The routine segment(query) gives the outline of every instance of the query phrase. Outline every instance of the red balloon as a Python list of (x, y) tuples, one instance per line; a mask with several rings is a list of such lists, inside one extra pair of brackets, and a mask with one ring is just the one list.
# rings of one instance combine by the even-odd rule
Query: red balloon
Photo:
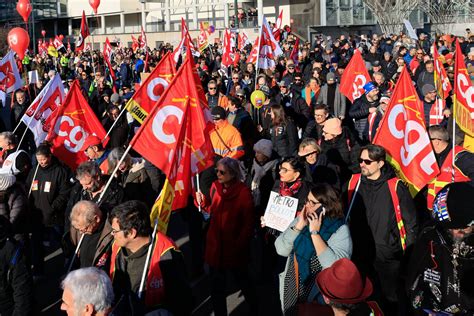
[(46, 34), (46, 31), (44, 30), (42, 30), (41, 33), (44, 38)]
[(63, 41), (64, 37), (61, 33), (59, 36), (58, 36), (61, 41)]
[(97, 14), (97, 10), (100, 4), (100, 0), (89, 0), (89, 3), (93, 9), (95, 14)]
[(27, 22), (30, 14), (31, 14), (32, 10), (32, 6), (29, 0), (19, 0), (17, 4), (16, 8), (18, 12), (22, 17), (25, 23)]
[(25, 53), (25, 52), (29, 45), (30, 39), (28, 34), (26, 30), (22, 28), (18, 27), (11, 29), (8, 34), (7, 41), (11, 49), (16, 52), (20, 59), (23, 60)]

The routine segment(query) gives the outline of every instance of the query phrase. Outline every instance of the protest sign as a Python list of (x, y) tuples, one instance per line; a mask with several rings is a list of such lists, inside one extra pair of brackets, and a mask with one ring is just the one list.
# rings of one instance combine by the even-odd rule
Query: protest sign
[(299, 201), (295, 198), (287, 196), (282, 196), (277, 193), (272, 191), (265, 211), (264, 218), (266, 226), (283, 232), (295, 218), (298, 202)]

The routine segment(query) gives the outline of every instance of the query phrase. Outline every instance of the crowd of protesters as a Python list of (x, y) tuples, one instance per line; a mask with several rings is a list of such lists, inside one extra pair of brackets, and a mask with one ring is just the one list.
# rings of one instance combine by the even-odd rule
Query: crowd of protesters
[[(320, 36), (299, 46), (297, 62), (289, 57), (296, 39), (286, 26), (279, 41), (285, 55), (277, 57), (275, 68), (256, 71), (255, 65), (246, 61), (252, 46), (243, 47), (235, 64), (224, 71), (221, 64), (222, 43), (212, 44), (195, 61), (215, 125), (209, 137), (215, 152), (215, 165), (200, 174), (200, 189), (184, 209), (178, 210), (185, 220), (190, 237), (192, 270), (187, 271), (182, 254), (172, 239), (158, 232), (143, 292), (141, 281), (152, 233), (149, 214), (163, 184), (163, 173), (134, 152), (126, 155), (116, 174), (112, 174), (140, 124), (121, 112), (139, 84), (143, 73), (151, 72), (166, 52), (173, 50), (170, 44), (146, 51), (115, 47), (112, 64), (114, 81), (99, 52), (60, 52), (58, 58), (36, 55), (23, 61), (22, 68), (38, 71), (38, 80), (13, 94), (9, 120), (0, 120), (1, 171), (0, 176), (0, 315), (36, 315), (39, 309), (33, 298), (34, 285), (44, 281), (44, 256), (61, 246), (65, 257), (64, 269), (73, 268), (61, 284), (64, 290), (61, 308), (70, 315), (143, 315), (153, 310), (176, 315), (189, 315), (196, 305), (191, 294), (190, 281), (208, 274), (210, 282), (210, 298), (215, 315), (226, 315), (230, 275), (242, 292), (250, 315), (267, 315), (258, 289), (263, 285), (280, 302), (282, 315), (407, 315), (414, 314), (473, 315), (474, 309), (472, 278), (474, 271), (474, 186), (474, 154), (462, 148), (462, 135), (450, 140), (452, 99), (448, 98), (441, 124), (430, 126), (430, 109), (437, 98), (431, 44), (435, 40), (450, 81), (454, 74), (454, 45), (451, 35), (430, 39), (423, 32), (416, 41), (403, 34), (360, 36)], [(67, 88), (77, 79), (84, 95), (106, 130), (112, 130), (106, 147), (97, 136), (88, 136), (82, 149), (89, 159), (73, 172), (53, 155), (48, 144), (36, 146), (31, 132), (19, 143), (26, 128), (20, 121), (32, 101), (57, 71)], [(408, 69), (423, 105), (423, 115), (441, 174), (414, 197), (387, 158), (386, 149), (371, 142), (388, 107), (396, 80), (404, 68)], [(352, 103), (340, 91), (340, 80), (355, 50), (360, 50), (373, 81), (364, 85), (364, 94)], [(272, 191), (298, 200), (297, 216), (283, 232), (268, 227), (263, 216)], [(474, 83), (474, 37), (469, 31), (465, 37), (458, 37), (470, 78)], [(258, 89), (266, 96), (260, 109), (252, 107), (251, 94)], [(446, 217), (433, 216), (432, 207), (445, 213)], [(456, 171), (456, 183), (450, 184), (453, 167)], [(104, 188), (111, 176), (113, 180), (105, 193)]]

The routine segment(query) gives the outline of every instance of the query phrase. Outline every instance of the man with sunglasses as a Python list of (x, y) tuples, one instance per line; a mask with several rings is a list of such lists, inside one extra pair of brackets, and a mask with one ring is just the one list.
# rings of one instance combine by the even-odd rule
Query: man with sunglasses
[(228, 107), (228, 101), (227, 97), (218, 90), (218, 86), (216, 81), (214, 80), (210, 80), (208, 84), (208, 91), (206, 94), (206, 98), (208, 101), (209, 108), (213, 109), (214, 107), (219, 106), (225, 109)]
[(386, 161), (386, 152), (383, 147), (371, 144), (362, 148), (359, 158), (361, 174), (354, 174), (346, 186), (348, 211), (346, 217), (349, 221), (353, 243), (353, 252), (352, 259), (362, 271), (375, 281), (375, 293), (381, 297), (382, 309), (390, 315), (399, 315), (408, 314), (399, 309), (398, 303), (404, 299), (400, 286), (403, 282), (400, 276), (402, 269), (401, 264), (407, 249), (414, 243), (417, 232), (417, 222), (415, 205), (407, 187), (395, 174), (393, 169)]

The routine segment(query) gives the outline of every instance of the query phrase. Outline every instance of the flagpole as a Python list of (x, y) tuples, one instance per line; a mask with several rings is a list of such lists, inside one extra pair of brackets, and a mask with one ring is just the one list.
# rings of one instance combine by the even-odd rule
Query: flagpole
[(456, 153), (455, 155), (456, 131), (456, 117), (455, 113), (454, 113), (457, 107), (457, 102), (456, 93), (454, 93), (453, 96), (454, 100), (453, 105), (453, 122), (452, 141), (452, 148), (451, 152), (452, 156), (452, 162), (451, 171), (452, 169), (451, 182), (454, 183), (455, 181), (455, 159)]
[(108, 137), (112, 130), (114, 128), (118, 121), (119, 120), (126, 109), (126, 105), (124, 105), (122, 110), (121, 111), (119, 115), (114, 121), (112, 125), (109, 129), (106, 134), (102, 140), (102, 142)]
[(35, 179), (40, 165), (39, 164), (38, 162), (32, 179), (32, 182), (29, 189), (28, 196), (27, 195), (28, 199), (30, 195), (31, 194)]
[(356, 195), (358, 191), (360, 185), (361, 179), (361, 177), (358, 181), (352, 196), (350, 204), (346, 215), (345, 222), (347, 223), (351, 211), (354, 203), (355, 201)]
[(151, 239), (150, 245), (149, 245), (146, 259), (142, 275), (138, 294), (138, 299), (142, 299), (143, 296), (146, 277), (148, 270), (148, 266), (151, 258), (153, 247), (155, 243), (155, 239), (157, 238), (158, 218), (158, 216), (155, 222)]
[(254, 90), (257, 90), (257, 82), (259, 66), (260, 45), (260, 44), (262, 40), (262, 28), (263, 22), (262, 20), (260, 24), (259, 36), (258, 34), (259, 38), (257, 48), (257, 57), (256, 62), (255, 79)]
[[(199, 173), (196, 173), (196, 178), (197, 188), (197, 192), (201, 193), (199, 179), (200, 181)], [(202, 212), (202, 210), (201, 203), (198, 203), (198, 209), (201, 214)]]

